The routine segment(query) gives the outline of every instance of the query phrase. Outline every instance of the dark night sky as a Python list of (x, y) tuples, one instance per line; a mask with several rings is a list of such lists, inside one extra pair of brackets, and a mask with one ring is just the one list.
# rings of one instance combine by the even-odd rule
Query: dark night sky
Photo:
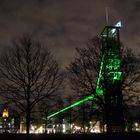
[(121, 39), (126, 47), (131, 47), (135, 52), (140, 52), (140, 32), (139, 28), (140, 22), (140, 0), (0, 0), (0, 44), (1, 48), (4, 44), (7, 44), (14, 38), (25, 33), (31, 33), (36, 38), (40, 40), (53, 50), (54, 54), (56, 55), (58, 59), (62, 61), (63, 67), (70, 62), (73, 56), (75, 47), (82, 47), (86, 45), (87, 40), (95, 36), (95, 35), (99, 35), (103, 28), (105, 24), (105, 8), (109, 6), (109, 23), (113, 25), (118, 21), (121, 20), (123, 25), (121, 32)]

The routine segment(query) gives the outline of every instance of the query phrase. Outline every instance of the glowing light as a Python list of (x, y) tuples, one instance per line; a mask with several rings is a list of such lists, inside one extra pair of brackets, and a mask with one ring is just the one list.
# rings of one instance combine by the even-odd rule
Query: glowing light
[(2, 117), (5, 119), (7, 119), (9, 116), (9, 112), (7, 106), (5, 106), (2, 113)]
[(103, 54), (100, 67), (99, 74), (97, 81), (96, 88), (96, 92), (98, 95), (102, 95), (103, 93), (103, 88), (101, 84), (102, 74), (103, 64), (104, 60), (104, 56)]
[(41, 126), (36, 130), (35, 129), (34, 133), (39, 134), (39, 133), (43, 133), (43, 127)]
[(99, 120), (96, 124), (96, 125), (93, 126), (92, 124), (91, 127), (90, 132), (93, 133), (101, 133), (100, 127), (100, 123)]
[(66, 131), (66, 127), (65, 124), (62, 124), (63, 129), (63, 133), (67, 132)]
[(135, 124), (136, 128), (138, 125), (137, 121)]
[[(121, 21), (120, 21), (116, 23), (115, 26), (116, 27), (121, 27), (122, 25), (121, 26)], [(111, 32), (113, 35), (115, 33), (116, 29), (112, 29)]]
[(63, 112), (69, 109), (81, 104), (91, 99), (96, 98), (92, 95), (89, 96), (75, 103), (60, 110), (48, 116), (47, 119), (51, 118), (56, 115), (58, 115), (58, 114)]
[(115, 26), (118, 27), (122, 27), (121, 21), (120, 21), (116, 23)]
[(76, 130), (80, 130), (81, 128), (81, 127), (74, 125), (76, 126), (74, 126)]

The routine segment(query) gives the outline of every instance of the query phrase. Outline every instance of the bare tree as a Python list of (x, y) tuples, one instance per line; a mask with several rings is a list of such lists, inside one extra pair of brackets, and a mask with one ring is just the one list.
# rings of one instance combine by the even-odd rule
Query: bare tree
[(55, 96), (55, 99), (47, 99), (42, 101), (39, 105), (39, 112), (41, 115), (40, 121), (41, 120), (43, 120), (43, 123), (45, 123), (45, 133), (47, 133), (47, 128), (51, 120), (52, 119), (48, 119), (48, 117), (52, 112), (56, 111), (57, 101), (58, 97), (59, 99), (60, 97)]
[[(92, 94), (93, 91), (95, 91), (96, 83), (97, 80), (100, 63), (101, 46), (101, 42), (100, 42), (99, 38), (95, 38), (92, 40), (89, 41), (86, 48), (79, 49), (81, 48), (76, 48), (77, 55), (74, 60), (74, 61), (70, 63), (70, 64), (67, 68), (69, 72), (69, 76), (71, 88), (78, 93), (78, 96), (82, 98)], [(98, 97), (100, 102), (102, 102), (102, 99), (99, 99), (102, 97)]]
[[(80, 99), (90, 95), (93, 94), (95, 95), (98, 100), (95, 101), (94, 104), (97, 104), (101, 113), (104, 108), (105, 103), (103, 97), (99, 96), (93, 91), (95, 91), (98, 74), (99, 69), (100, 65), (101, 43), (100, 39), (96, 37), (96, 38), (93, 39), (89, 41), (86, 48), (76, 48), (76, 53), (77, 53), (73, 62), (71, 62), (69, 66), (67, 68), (69, 72), (69, 76), (71, 88), (75, 91), (77, 95)], [(90, 105), (92, 104), (90, 100), (88, 104)], [(85, 110), (82, 111), (85, 112)], [(84, 116), (83, 117), (84, 119)]]
[[(94, 38), (89, 40), (87, 44), (87, 47), (83, 48), (76, 48), (77, 55), (75, 57), (74, 61), (69, 64), (68, 68), (67, 68), (70, 74), (69, 75), (70, 82), (72, 89), (78, 93), (78, 96), (84, 97), (90, 95), (88, 94), (93, 94), (96, 98), (97, 99), (93, 102), (98, 106), (100, 112), (103, 113), (104, 108), (105, 104), (105, 101), (103, 96), (99, 96), (95, 91), (98, 74), (100, 66), (101, 52), (101, 40), (97, 37)], [(136, 93), (138, 93), (138, 89), (136, 85), (140, 80), (140, 73), (139, 69), (140, 65), (140, 57), (135, 55), (134, 54), (131, 49), (125, 48), (121, 43), (121, 51), (122, 67), (123, 77), (122, 86), (123, 94), (125, 101), (125, 103), (130, 104), (132, 99), (131, 96), (136, 97)]]
[[(127, 106), (128, 105), (135, 104), (135, 105), (137, 104), (138, 105), (140, 100), (139, 95), (139, 91), (140, 91), (139, 87), (140, 77), (140, 55), (137, 55), (133, 53), (132, 49), (127, 48), (123, 48), (122, 57), (122, 63), (123, 79), (122, 88), (123, 92), (124, 100)], [(137, 98), (136, 101), (134, 98)], [(135, 102), (133, 101), (135, 100)]]
[(26, 130), (28, 135), (29, 133), (30, 123), (31, 113), (35, 106), (41, 101), (54, 95), (54, 94), (59, 88), (62, 83), (63, 80), (62, 75), (60, 72), (60, 68), (57, 62), (54, 58), (53, 56), (48, 49), (41, 45), (41, 43), (33, 40), (31, 36), (27, 35), (26, 35), (21, 38), (13, 42), (12, 46), (9, 48), (7, 50), (1, 57), (0, 62), (0, 92), (1, 92), (0, 96), (1, 96), (11, 103), (14, 103), (19, 110), (20, 111), (25, 113), (26, 115)]

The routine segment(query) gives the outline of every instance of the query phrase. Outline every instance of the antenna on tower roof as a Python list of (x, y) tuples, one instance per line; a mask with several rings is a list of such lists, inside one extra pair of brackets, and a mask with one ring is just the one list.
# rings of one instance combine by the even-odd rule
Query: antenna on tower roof
[(109, 18), (108, 7), (106, 7), (106, 25), (109, 25)]

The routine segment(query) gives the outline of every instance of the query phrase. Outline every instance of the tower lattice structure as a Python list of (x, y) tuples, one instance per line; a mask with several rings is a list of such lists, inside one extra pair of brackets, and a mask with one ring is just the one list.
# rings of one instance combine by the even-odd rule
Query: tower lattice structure
[(123, 131), (124, 121), (123, 111), (122, 102), (122, 80), (121, 61), (121, 48), (119, 36), (120, 27), (112, 26), (106, 26), (101, 34), (102, 48), (101, 62), (100, 67), (99, 74), (96, 87), (96, 91), (98, 95), (103, 95), (105, 100), (105, 107), (104, 114), (105, 112), (104, 119), (107, 126), (108, 131)]

